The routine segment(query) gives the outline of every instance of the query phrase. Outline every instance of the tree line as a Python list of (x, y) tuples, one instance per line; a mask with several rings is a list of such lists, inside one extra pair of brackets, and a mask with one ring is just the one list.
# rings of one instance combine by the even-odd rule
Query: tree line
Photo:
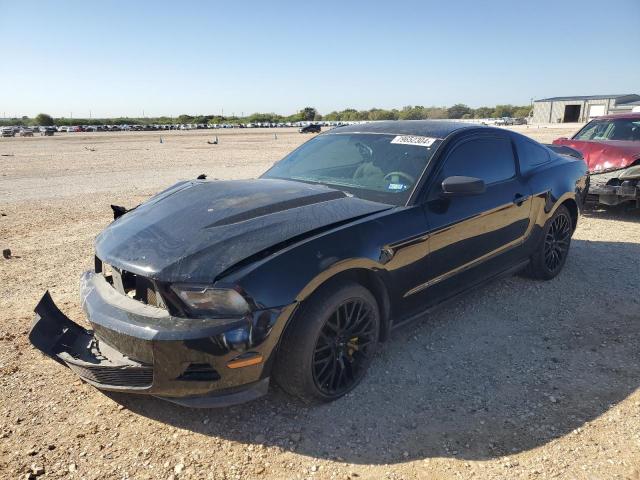
[(393, 109), (389, 110), (376, 108), (365, 110), (346, 109), (341, 111), (335, 111), (323, 116), (322, 120), (333, 121), (392, 120), (450, 119), (494, 118), (511, 117), (517, 118), (530, 116), (531, 106), (517, 106), (508, 104), (486, 107), (472, 108), (464, 104), (457, 104), (450, 107), (442, 107), (406, 106), (401, 109)]
[(314, 107), (306, 107), (292, 115), (286, 116), (273, 113), (255, 113), (245, 116), (199, 115), (195, 116), (184, 114), (174, 117), (167, 116), (151, 117), (83, 118), (67, 118), (63, 117), (55, 118), (47, 114), (42, 113), (33, 118), (25, 117), (0, 120), (0, 125), (16, 125), (23, 126), (36, 125), (40, 126), (55, 125), (93, 125), (180, 124), (268, 123), (280, 123), (306, 121), (361, 121), (394, 120), (449, 119), (493, 118), (512, 117), (517, 118), (530, 116), (531, 106), (519, 106), (508, 104), (486, 107), (472, 108), (464, 104), (457, 104), (450, 107), (425, 106), (406, 106), (400, 109), (386, 109), (374, 108), (367, 110), (359, 110), (348, 108), (341, 111), (333, 111), (324, 115), (319, 114)]

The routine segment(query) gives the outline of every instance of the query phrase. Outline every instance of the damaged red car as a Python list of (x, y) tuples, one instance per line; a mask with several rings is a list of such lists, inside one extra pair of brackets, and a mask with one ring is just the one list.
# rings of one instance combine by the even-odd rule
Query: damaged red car
[(560, 138), (554, 141), (555, 145), (567, 146), (580, 151), (588, 166), (590, 182), (588, 201), (609, 205), (615, 205), (632, 202), (640, 209), (640, 112), (604, 116), (596, 118), (588, 123), (570, 139), (566, 138)]

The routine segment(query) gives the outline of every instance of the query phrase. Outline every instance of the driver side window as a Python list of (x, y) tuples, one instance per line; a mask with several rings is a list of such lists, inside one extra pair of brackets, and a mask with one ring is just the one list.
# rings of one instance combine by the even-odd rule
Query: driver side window
[(511, 141), (505, 138), (491, 137), (469, 139), (454, 147), (446, 159), (439, 178), (439, 184), (446, 178), (452, 176), (462, 176), (473, 177), (481, 179), (488, 185), (513, 178), (516, 174), (515, 163)]

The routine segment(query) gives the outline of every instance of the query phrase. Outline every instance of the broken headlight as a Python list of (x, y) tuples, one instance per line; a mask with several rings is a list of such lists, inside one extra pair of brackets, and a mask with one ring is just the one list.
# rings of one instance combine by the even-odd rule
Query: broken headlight
[(640, 165), (633, 165), (624, 170), (619, 176), (620, 180), (631, 179), (640, 178)]
[(250, 311), (250, 307), (242, 295), (236, 291), (231, 289), (223, 289), (207, 286), (183, 284), (175, 284), (170, 287), (188, 307), (195, 312), (212, 314), (222, 316), (228, 315), (233, 316), (244, 315)]

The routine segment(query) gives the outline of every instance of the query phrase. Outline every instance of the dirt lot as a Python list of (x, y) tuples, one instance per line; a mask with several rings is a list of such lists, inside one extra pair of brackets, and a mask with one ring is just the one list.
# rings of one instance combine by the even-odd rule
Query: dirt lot
[[(78, 296), (78, 276), (91, 266), (93, 237), (111, 221), (110, 203), (133, 206), (176, 181), (206, 173), (212, 178), (244, 178), (257, 176), (274, 161), (309, 137), (287, 130), (149, 133), (75, 134), (46, 137), (0, 139), (0, 248), (11, 248), (15, 258), (0, 261), (0, 478), (27, 478), (33, 470), (45, 478), (125, 479), (130, 478), (260, 478), (369, 479), (520, 478), (640, 479), (640, 212), (588, 211), (579, 224), (565, 271), (556, 279), (545, 283), (514, 277), (490, 284), (421, 322), (396, 333), (378, 355), (364, 383), (352, 393), (333, 404), (309, 408), (293, 401), (275, 387), (266, 399), (224, 410), (188, 410), (146, 397), (106, 395), (80, 382), (71, 372), (36, 352), (26, 341), (33, 308), (46, 288), (69, 317), (82, 320)], [(536, 139), (549, 141), (570, 131), (518, 127)], [(220, 145), (206, 144), (217, 133)]]

